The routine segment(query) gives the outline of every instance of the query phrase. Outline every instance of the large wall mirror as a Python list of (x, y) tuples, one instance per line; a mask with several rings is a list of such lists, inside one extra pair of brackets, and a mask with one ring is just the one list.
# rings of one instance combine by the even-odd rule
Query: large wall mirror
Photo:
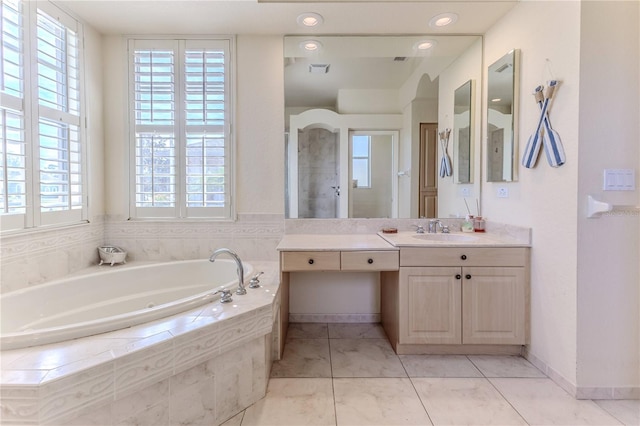
[[(452, 127), (454, 90), (467, 80), (480, 78), (482, 71), (482, 38), (478, 36), (285, 36), (284, 41), (286, 196), (286, 218), (419, 217), (420, 149), (420, 123), (432, 123), (442, 127)], [(451, 206), (459, 195), (450, 176), (449, 181), (437, 189), (438, 206)], [(472, 182), (472, 170), (480, 170), (473, 152), (478, 144), (471, 130), (468, 145), (466, 183)], [(445, 211), (437, 210), (435, 216), (447, 217), (458, 213), (456, 206)]]
[(518, 88), (519, 76), (518, 66), (519, 60), (519, 51), (515, 49), (506, 54), (488, 67), (487, 118), (487, 182), (508, 182), (517, 180), (518, 151), (517, 126), (518, 120), (517, 113), (519, 86)]

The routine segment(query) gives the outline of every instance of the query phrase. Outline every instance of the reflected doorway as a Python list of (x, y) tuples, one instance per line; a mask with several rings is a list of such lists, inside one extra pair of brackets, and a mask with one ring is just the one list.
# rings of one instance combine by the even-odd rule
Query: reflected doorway
[(437, 199), (438, 195), (437, 180), (437, 124), (433, 123), (420, 123), (420, 129), (419, 186), (419, 217), (433, 218), (437, 217)]
[(397, 217), (397, 168), (395, 164), (397, 156), (396, 149), (397, 131), (350, 131), (349, 136), (349, 218), (388, 218)]

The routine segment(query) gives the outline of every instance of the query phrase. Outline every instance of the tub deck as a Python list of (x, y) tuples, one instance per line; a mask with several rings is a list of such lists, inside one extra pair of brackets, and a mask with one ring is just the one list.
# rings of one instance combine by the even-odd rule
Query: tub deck
[[(170, 412), (163, 415), (173, 424), (181, 420), (176, 415), (191, 415), (179, 402), (185, 395), (176, 395), (174, 391), (196, 391), (193, 376), (211, 378), (199, 384), (220, 390), (213, 409), (202, 403), (207, 424), (219, 424), (248, 404), (264, 396), (273, 352), (271, 346), (273, 326), (278, 317), (279, 301), (279, 275), (277, 262), (249, 261), (257, 271), (263, 271), (260, 289), (248, 289), (249, 295), (236, 296), (230, 304), (210, 303), (180, 314), (124, 329), (59, 343), (1, 352), (1, 405), (3, 422), (25, 424), (70, 424), (85, 415), (94, 420), (103, 406), (106, 424), (116, 424), (130, 418), (129, 414), (116, 409), (120, 401), (127, 401), (129, 406), (135, 405), (132, 398), (144, 405), (145, 392), (165, 392)], [(237, 395), (221, 395), (231, 387), (227, 380), (237, 381)], [(247, 373), (252, 377), (238, 378)], [(184, 404), (194, 399), (183, 399)]]

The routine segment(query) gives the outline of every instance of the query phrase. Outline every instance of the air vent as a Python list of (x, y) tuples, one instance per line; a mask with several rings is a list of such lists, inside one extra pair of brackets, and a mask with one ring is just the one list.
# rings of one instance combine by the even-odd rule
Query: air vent
[(500, 73), (507, 69), (507, 68), (511, 67), (511, 64), (507, 63), (501, 66), (497, 69), (496, 68), (496, 72)]
[(394, 57), (394, 61), (397, 62), (405, 62), (407, 59), (407, 57)]
[(309, 67), (309, 72), (311, 73), (324, 74), (328, 73), (330, 66), (330, 64), (310, 64)]

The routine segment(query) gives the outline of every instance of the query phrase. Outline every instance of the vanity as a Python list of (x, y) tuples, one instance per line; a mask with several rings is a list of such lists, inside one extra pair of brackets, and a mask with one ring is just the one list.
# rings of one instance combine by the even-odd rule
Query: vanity
[(290, 273), (300, 271), (313, 272), (336, 271), (373, 271), (380, 274), (380, 311), (381, 323), (394, 350), (399, 354), (520, 354), (528, 340), (529, 298), (529, 244), (480, 233), (423, 234), (408, 231), (391, 234), (286, 234), (279, 245), (282, 296), (280, 316), (280, 348), (282, 353), (288, 325)]

